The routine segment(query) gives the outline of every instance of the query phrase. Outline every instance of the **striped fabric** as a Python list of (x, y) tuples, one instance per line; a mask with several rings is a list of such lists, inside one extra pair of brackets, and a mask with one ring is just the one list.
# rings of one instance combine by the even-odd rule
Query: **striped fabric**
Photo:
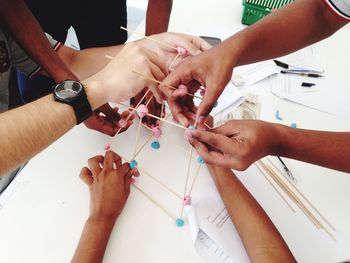
[(323, 0), (328, 7), (329, 7), (331, 11), (339, 17), (348, 21), (350, 21), (350, 0)]

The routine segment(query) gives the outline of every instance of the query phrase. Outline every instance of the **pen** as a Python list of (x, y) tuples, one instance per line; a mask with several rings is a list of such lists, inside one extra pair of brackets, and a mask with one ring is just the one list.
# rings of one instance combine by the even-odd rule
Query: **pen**
[(282, 157), (277, 156), (278, 160), (280, 161), (283, 166), (283, 168), (288, 177), (288, 179), (292, 181), (294, 183), (298, 182), (297, 181), (293, 174), (292, 173), (288, 168), (281, 158)]
[(322, 77), (324, 76), (316, 73), (311, 73), (296, 71), (291, 71), (283, 70), (281, 71), (280, 72), (280, 73), (285, 74), (294, 74), (304, 76), (318, 78), (318, 77)]
[(288, 70), (289, 71), (293, 71), (307, 73), (317, 73), (321, 74), (324, 73), (324, 70), (321, 71), (310, 68), (305, 68), (293, 66), (278, 60), (273, 60), (277, 66), (281, 67)]

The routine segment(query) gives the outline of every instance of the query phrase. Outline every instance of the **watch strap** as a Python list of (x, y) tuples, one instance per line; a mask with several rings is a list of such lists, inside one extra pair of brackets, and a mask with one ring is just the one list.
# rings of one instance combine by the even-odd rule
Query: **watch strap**
[(87, 119), (92, 114), (92, 110), (91, 107), (89, 103), (85, 92), (84, 92), (73, 101), (72, 102), (72, 106), (74, 109), (76, 115), (77, 121), (77, 125), (78, 125)]

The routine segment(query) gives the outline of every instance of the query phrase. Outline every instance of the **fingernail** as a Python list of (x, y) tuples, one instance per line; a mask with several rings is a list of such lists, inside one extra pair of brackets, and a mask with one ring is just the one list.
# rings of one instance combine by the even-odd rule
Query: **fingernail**
[(131, 178), (131, 184), (134, 184), (135, 183), (135, 179), (133, 178)]
[(118, 125), (122, 128), (126, 127), (127, 123), (124, 119), (120, 119), (118, 122)]
[(191, 130), (187, 129), (189, 130), (185, 130), (184, 134), (184, 138), (188, 141), (192, 138), (192, 134)]

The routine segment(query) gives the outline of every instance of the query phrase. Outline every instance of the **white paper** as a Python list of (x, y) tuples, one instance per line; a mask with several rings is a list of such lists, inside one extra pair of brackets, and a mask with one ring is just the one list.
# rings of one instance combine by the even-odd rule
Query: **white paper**
[[(252, 85), (270, 76), (278, 73), (279, 71), (276, 65), (273, 61), (274, 60), (267, 60), (269, 61), (265, 61), (251, 64), (237, 67), (234, 70), (232, 78), (233, 84), (237, 86), (247, 86)], [(238, 78), (243, 78), (241, 79), (245, 82), (241, 84), (243, 85), (237, 85), (235, 80)]]

